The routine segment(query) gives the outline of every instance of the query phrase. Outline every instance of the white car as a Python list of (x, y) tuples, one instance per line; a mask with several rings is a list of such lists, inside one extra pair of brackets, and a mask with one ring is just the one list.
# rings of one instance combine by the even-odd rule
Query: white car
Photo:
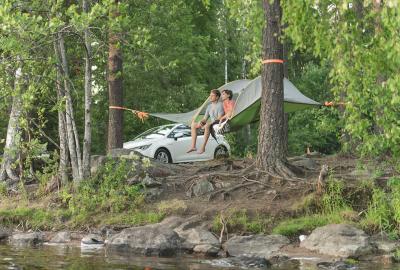
[[(230, 147), (228, 143), (222, 135), (217, 135), (217, 142), (211, 135), (210, 137), (204, 153), (199, 154), (195, 151), (188, 153), (187, 152), (191, 145), (191, 130), (189, 126), (182, 124), (170, 124), (153, 128), (141, 134), (132, 140), (123, 144), (123, 148), (128, 149), (132, 149), (148, 157), (150, 157), (165, 163), (171, 163), (188, 162), (209, 160), (221, 157), (228, 157), (230, 152)], [(198, 150), (204, 141), (203, 130), (198, 129), (197, 146)]]

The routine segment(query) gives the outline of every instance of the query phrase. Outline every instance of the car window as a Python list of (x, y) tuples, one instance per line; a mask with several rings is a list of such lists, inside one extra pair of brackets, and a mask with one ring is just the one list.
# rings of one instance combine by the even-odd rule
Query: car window
[(134, 140), (141, 139), (146, 139), (161, 138), (168, 134), (172, 130), (173, 126), (174, 125), (165, 125), (167, 126), (162, 126), (153, 128), (146, 131), (134, 138)]
[(185, 125), (179, 125), (181, 126), (177, 126), (173, 131), (170, 136), (171, 137), (172, 137), (176, 134), (181, 132), (182, 133), (185, 135), (182, 137), (190, 137), (191, 135), (191, 130), (189, 126)]

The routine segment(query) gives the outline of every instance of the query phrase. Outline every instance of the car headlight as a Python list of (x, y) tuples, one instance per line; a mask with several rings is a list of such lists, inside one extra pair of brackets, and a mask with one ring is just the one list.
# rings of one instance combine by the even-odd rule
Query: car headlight
[(143, 145), (138, 147), (132, 148), (135, 150), (146, 150), (147, 149), (152, 145), (150, 144), (146, 145)]

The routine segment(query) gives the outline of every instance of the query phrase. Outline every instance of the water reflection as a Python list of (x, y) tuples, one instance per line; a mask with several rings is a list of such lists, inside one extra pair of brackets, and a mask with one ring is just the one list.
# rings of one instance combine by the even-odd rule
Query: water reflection
[[(61, 245), (51, 246), (47, 245), (38, 247), (27, 248), (4, 245), (0, 245), (0, 270), (6, 269), (9, 270), (35, 270), (50, 269), (89, 270), (95, 269), (104, 270), (108, 269), (119, 270), (167, 270), (171, 269), (184, 270), (212, 270), (219, 269), (228, 270), (241, 269), (237, 267), (226, 265), (213, 265), (213, 259), (206, 259), (201, 257), (187, 256), (180, 256), (173, 258), (145, 257), (138, 256), (127, 252), (123, 253), (112, 252), (103, 248), (99, 249), (82, 249), (78, 246), (71, 246)], [(286, 261), (271, 268), (262, 268), (260, 269), (283, 270), (319, 270), (313, 258), (299, 260)], [(387, 266), (370, 263), (360, 263), (354, 268), (361, 270), (375, 270), (379, 269), (392, 270), (400, 270), (400, 265), (391, 265)]]

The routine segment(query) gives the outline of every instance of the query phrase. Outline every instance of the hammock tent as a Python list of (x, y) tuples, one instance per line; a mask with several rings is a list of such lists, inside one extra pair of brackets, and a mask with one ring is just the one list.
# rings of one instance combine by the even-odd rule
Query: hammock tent
[[(260, 76), (252, 80), (238, 80), (230, 82), (218, 88), (221, 91), (225, 89), (231, 90), (233, 93), (233, 99), (235, 102), (234, 112), (229, 122), (229, 131), (233, 131), (238, 129), (247, 124), (255, 122), (259, 120), (260, 103), (262, 90), (261, 80), (261, 76)], [(308, 108), (315, 106), (320, 106), (321, 104), (303, 95), (290, 81), (285, 78), (284, 81), (284, 112), (291, 112)], [(193, 120), (201, 119), (205, 113), (206, 108), (209, 102), (208, 99), (202, 104), (202, 106), (192, 111), (184, 113), (150, 113), (152, 116), (179, 123), (184, 123), (190, 125)]]

